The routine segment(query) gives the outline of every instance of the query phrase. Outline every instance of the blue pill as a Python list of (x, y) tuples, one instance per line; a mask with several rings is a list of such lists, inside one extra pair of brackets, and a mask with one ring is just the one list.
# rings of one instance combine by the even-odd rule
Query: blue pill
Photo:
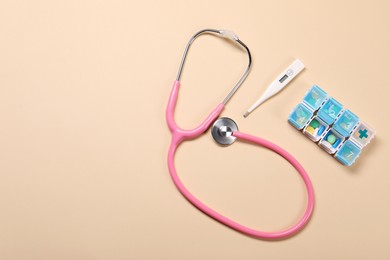
[(335, 148), (340, 144), (341, 140), (339, 137), (334, 143), (332, 146), (334, 148)]
[(320, 135), (324, 132), (325, 128), (324, 124), (323, 126), (322, 124), (317, 133), (319, 135)]

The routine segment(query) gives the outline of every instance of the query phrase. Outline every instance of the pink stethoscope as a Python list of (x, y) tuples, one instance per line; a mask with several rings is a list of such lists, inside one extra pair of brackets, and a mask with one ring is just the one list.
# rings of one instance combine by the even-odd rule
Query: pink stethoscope
[[(241, 85), (247, 76), (251, 67), (251, 55), (248, 48), (233, 32), (222, 30), (208, 29), (204, 29), (193, 35), (187, 45), (181, 62), (177, 78), (173, 85), (166, 111), (166, 117), (167, 123), (172, 135), (171, 143), (168, 154), (168, 166), (172, 179), (176, 186), (185, 198), (200, 210), (209, 216), (229, 227), (243, 233), (257, 238), (268, 239), (279, 239), (287, 237), (294, 234), (303, 228), (310, 218), (314, 205), (314, 194), (311, 182), (305, 170), (295, 158), (282, 148), (264, 139), (240, 132), (234, 121), (229, 118), (221, 118), (217, 120), (226, 104)], [(308, 196), (306, 209), (301, 219), (294, 225), (287, 229), (276, 232), (265, 232), (252, 229), (236, 222), (215, 211), (203, 203), (190, 193), (188, 189), (182, 183), (175, 169), (174, 158), (177, 147), (184, 141), (198, 137), (207, 131), (214, 122), (211, 133), (213, 137), (220, 145), (228, 145), (232, 143), (237, 139), (256, 144), (271, 150), (285, 158), (299, 173), (305, 184)], [(185, 130), (177, 126), (174, 117), (175, 106), (177, 101), (180, 84), (180, 80), (184, 64), (190, 47), (196, 38), (203, 34), (215, 34), (229, 39), (243, 47), (247, 52), (249, 59), (248, 65), (243, 75), (233, 89), (227, 96), (209, 115), (199, 126), (191, 130)]]

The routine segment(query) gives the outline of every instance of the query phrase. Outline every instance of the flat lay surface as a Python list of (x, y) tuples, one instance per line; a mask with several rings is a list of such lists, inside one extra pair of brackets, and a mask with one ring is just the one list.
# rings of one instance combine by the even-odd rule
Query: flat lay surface
[[(390, 209), (389, 122), (386, 109), (390, 93), (388, 82), (390, 64), (389, 1), (221, 1), (1, 1), (0, 9), (0, 259), (170, 259), (390, 259)], [(165, 110), (187, 40), (196, 32), (205, 28), (233, 30), (251, 50), (253, 63), (249, 76), (220, 115), (234, 119), (240, 131), (272, 141), (292, 154), (303, 166), (311, 178), (315, 195), (314, 212), (306, 227), (293, 237), (278, 241), (269, 241), (252, 238), (230, 229), (200, 212), (183, 197), (172, 182), (167, 165), (167, 155), (171, 136), (165, 120)], [(307, 197), (304, 183), (294, 168), (280, 156), (261, 147), (238, 141), (227, 147), (216, 145), (209, 130), (199, 138), (182, 143), (176, 154), (175, 163), (180, 180), (194, 196), (218, 212), (242, 224), (261, 231), (279, 231), (296, 223), (305, 210)], [(186, 129), (194, 128), (223, 100), (241, 76), (247, 63), (245, 51), (225, 40), (209, 35), (198, 37), (191, 48), (183, 72), (175, 119), (179, 126)], [(377, 132), (375, 137), (351, 167), (344, 166), (287, 122), (290, 113), (304, 97), (306, 92), (315, 84), (350, 110)], [(279, 74), (297, 58), (305, 64), (305, 68), (286, 88), (256, 109), (246, 119), (242, 116)], [(308, 131), (313, 134), (322, 122), (316, 120)], [(328, 139), (329, 144), (337, 143), (337, 135)]]

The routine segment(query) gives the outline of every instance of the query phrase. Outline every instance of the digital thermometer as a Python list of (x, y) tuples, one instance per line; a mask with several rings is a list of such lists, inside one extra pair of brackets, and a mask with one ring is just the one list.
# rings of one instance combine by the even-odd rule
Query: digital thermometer
[(304, 64), (298, 59), (297, 59), (271, 83), (263, 94), (247, 111), (244, 115), (243, 115), (245, 119), (250, 113), (267, 100), (271, 97), (278, 93), (280, 91), (294, 78), (304, 69)]

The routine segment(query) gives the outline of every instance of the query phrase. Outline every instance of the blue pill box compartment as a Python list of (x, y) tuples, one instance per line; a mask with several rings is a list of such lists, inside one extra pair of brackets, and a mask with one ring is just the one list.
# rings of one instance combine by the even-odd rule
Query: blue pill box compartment
[(359, 117), (358, 117), (353, 113), (349, 110), (347, 109), (342, 113), (333, 126), (333, 130), (334, 129), (344, 137), (348, 137), (359, 122)]
[(337, 152), (334, 157), (343, 164), (349, 166), (351, 166), (356, 160), (359, 156), (362, 150), (359, 146), (350, 140), (347, 140)]
[(321, 88), (316, 85), (314, 85), (305, 95), (303, 99), (303, 102), (309, 107), (313, 110), (318, 110), (318, 109), (323, 103), (327, 98), (327, 93), (321, 89)]
[(314, 116), (309, 122), (306, 126), (303, 131), (304, 134), (313, 141), (316, 142), (320, 140), (327, 131), (329, 127), (329, 125), (328, 125), (317, 116)]
[[(319, 144), (324, 150), (330, 154), (334, 154), (338, 149), (343, 142), (344, 142), (345, 138), (341, 135), (332, 129), (329, 129), (326, 133), (322, 138), (319, 143)], [(330, 140), (331, 138), (335, 139), (331, 141)]]
[(343, 107), (338, 101), (333, 98), (329, 98), (321, 108), (319, 109), (317, 114), (326, 124), (331, 125), (336, 119), (342, 111)]
[(313, 111), (311, 110), (306, 106), (302, 103), (299, 103), (293, 110), (290, 114), (288, 120), (293, 126), (299, 130), (303, 129), (303, 128), (307, 123), (309, 121), (313, 114)]

